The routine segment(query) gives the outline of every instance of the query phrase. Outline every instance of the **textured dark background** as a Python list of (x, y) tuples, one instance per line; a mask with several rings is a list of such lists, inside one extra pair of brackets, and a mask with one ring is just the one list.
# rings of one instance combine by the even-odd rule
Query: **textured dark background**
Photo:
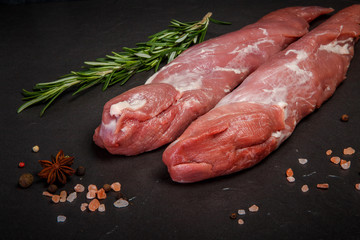
[[(144, 83), (153, 72), (142, 73), (136, 76), (123, 86), (114, 86), (104, 92), (97, 86), (76, 97), (67, 94), (56, 101), (43, 117), (38, 117), (42, 106), (35, 106), (17, 115), (16, 110), (22, 103), (20, 93), (22, 88), (30, 90), (35, 83), (51, 81), (73, 70), (79, 70), (85, 61), (92, 60), (125, 47), (134, 47), (135, 43), (145, 41), (148, 36), (165, 28), (173, 18), (183, 21), (199, 20), (210, 10), (214, 18), (232, 22), (230, 26), (210, 25), (207, 38), (211, 38), (240, 28), (257, 20), (264, 15), (279, 8), (298, 5), (319, 5), (339, 10), (359, 1), (342, 0), (256, 1), (201, 1), (197, 0), (155, 1), (134, 0), (128, 1), (38, 1), (13, 0), (0, 2), (0, 18), (1, 119), (0, 184), (0, 239), (360, 239), (360, 191), (355, 191), (354, 184), (360, 181), (360, 109), (360, 45), (356, 45), (356, 53), (348, 72), (348, 78), (321, 108), (301, 122), (292, 136), (276, 151), (254, 168), (228, 176), (193, 184), (177, 184), (172, 182), (160, 158), (164, 148), (132, 157), (112, 156), (92, 143), (92, 133), (100, 122), (102, 109), (105, 102), (128, 89)], [(111, 193), (105, 201), (107, 212), (80, 212), (80, 204), (86, 201), (84, 192), (72, 203), (54, 204), (41, 194), (46, 186), (38, 177), (29, 189), (20, 189), (17, 185), (18, 177), (25, 172), (36, 173), (42, 169), (36, 160), (48, 158), (62, 148), (65, 153), (76, 157), (74, 167), (82, 165), (88, 169), (83, 179), (74, 175), (63, 189), (70, 191), (76, 183), (101, 185), (120, 180), (124, 195), (131, 199), (131, 206), (124, 209), (118, 209), (112, 206), (116, 195)], [(332, 148), (335, 154), (341, 156), (342, 149), (349, 146), (358, 150), (353, 156), (345, 158), (352, 161), (350, 170), (342, 170), (328, 161), (325, 151)], [(240, 208), (246, 209), (256, 203), (260, 209), (258, 213), (248, 213), (243, 217), (245, 224), (240, 226), (228, 216)], [(290, 167), (295, 171), (296, 182), (291, 184), (286, 181), (284, 171)], [(329, 182), (330, 190), (320, 190), (314, 186), (321, 182)], [(339, 119), (344, 112), (350, 115), (350, 121), (344, 124)], [(67, 216), (66, 223), (57, 223), (56, 217), (61, 214)], [(302, 193), (300, 189), (303, 184), (309, 184), (310, 192)], [(298, 157), (306, 158), (310, 161), (304, 166), (298, 163)], [(31, 149), (34, 144), (40, 145), (40, 152), (32, 154)], [(21, 169), (16, 166), (22, 160), (27, 166)], [(314, 22), (313, 27), (327, 18), (323, 17)]]

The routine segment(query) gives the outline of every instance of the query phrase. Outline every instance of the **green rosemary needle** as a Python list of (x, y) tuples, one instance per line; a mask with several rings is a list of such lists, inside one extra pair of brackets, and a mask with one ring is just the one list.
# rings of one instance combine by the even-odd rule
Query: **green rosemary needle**
[(95, 61), (86, 61), (82, 71), (73, 71), (55, 81), (43, 83), (38, 83), (33, 87), (33, 91), (22, 90), (23, 98), (26, 102), (19, 107), (17, 112), (19, 113), (25, 109), (35, 104), (44, 103), (45, 105), (40, 114), (41, 117), (47, 108), (54, 102), (54, 100), (66, 90), (75, 87), (73, 95), (98, 84), (103, 84), (102, 90), (106, 90), (110, 86), (119, 83), (122, 85), (128, 81), (134, 74), (153, 69), (157, 71), (162, 62), (170, 62), (185, 50), (193, 45), (204, 41), (205, 35), (210, 21), (219, 24), (230, 24), (230, 23), (219, 21), (211, 18), (212, 13), (208, 12), (201, 21), (184, 23), (176, 20), (172, 20), (169, 25), (170, 29), (167, 29), (150, 36), (148, 41), (136, 44), (136, 48), (128, 48), (124, 47), (122, 52), (112, 52), (112, 55), (108, 55)]

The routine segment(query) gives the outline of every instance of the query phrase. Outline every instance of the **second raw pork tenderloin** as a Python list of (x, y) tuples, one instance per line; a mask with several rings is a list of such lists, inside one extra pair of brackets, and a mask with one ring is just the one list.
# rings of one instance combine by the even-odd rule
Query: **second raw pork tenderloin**
[(279, 146), (284, 140), (290, 136), (301, 119), (315, 110), (334, 93), (337, 86), (345, 79), (347, 70), (354, 53), (354, 45), (360, 34), (360, 5), (354, 5), (341, 11), (281, 52), (277, 54), (251, 74), (243, 83), (219, 102), (216, 107), (193, 122), (180, 137), (167, 148), (163, 155), (163, 159), (173, 180), (179, 182), (194, 182), (239, 171), (253, 166), (263, 159)]
[(221, 99), (238, 85), (252, 72), (272, 56), (308, 32), (309, 22), (320, 15), (328, 13), (333, 9), (318, 7), (291, 7), (275, 11), (265, 16), (258, 21), (239, 30), (204, 42), (190, 48), (155, 74), (143, 85), (132, 89), (112, 99), (104, 105), (101, 124), (95, 131), (93, 138), (97, 145), (108, 150), (111, 154), (134, 155), (155, 149), (176, 139), (193, 120), (207, 112), (217, 104)]

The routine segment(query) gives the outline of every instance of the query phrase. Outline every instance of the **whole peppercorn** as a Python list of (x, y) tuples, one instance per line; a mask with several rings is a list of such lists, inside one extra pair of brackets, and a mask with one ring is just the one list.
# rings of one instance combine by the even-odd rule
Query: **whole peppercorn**
[(109, 184), (105, 184), (104, 183), (103, 188), (105, 191), (105, 192), (109, 192), (111, 189), (111, 185)]
[(58, 187), (54, 184), (50, 184), (47, 189), (47, 191), (51, 193), (55, 193), (57, 191)]
[(341, 117), (341, 121), (346, 122), (349, 120), (349, 116), (347, 114), (343, 114)]
[(25, 173), (21, 175), (19, 179), (19, 184), (22, 188), (26, 188), (32, 185), (34, 178), (32, 174), (30, 173)]
[(81, 166), (79, 166), (76, 170), (76, 175), (79, 176), (84, 176), (85, 174), (85, 169), (86, 171), (85, 167)]
[(231, 213), (230, 216), (231, 219), (236, 219), (237, 216), (236, 213)]

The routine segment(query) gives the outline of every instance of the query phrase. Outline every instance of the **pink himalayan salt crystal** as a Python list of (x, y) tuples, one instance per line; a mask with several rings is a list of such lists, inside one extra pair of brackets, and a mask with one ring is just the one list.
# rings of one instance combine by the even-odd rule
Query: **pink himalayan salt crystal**
[(105, 212), (105, 205), (104, 204), (100, 204), (98, 208), (98, 211), (101, 212)]
[(81, 193), (79, 192), (84, 192), (85, 188), (82, 184), (76, 184), (74, 188), (75, 191)]
[(121, 198), (119, 199), (118, 200), (114, 202), (114, 206), (118, 208), (127, 207), (129, 204), (129, 202), (124, 199)]
[(121, 189), (121, 184), (119, 182), (115, 182), (111, 184), (111, 189), (112, 189), (116, 192), (120, 191)]
[(82, 203), (80, 207), (81, 211), (85, 211), (87, 209), (88, 205), (88, 203)]

